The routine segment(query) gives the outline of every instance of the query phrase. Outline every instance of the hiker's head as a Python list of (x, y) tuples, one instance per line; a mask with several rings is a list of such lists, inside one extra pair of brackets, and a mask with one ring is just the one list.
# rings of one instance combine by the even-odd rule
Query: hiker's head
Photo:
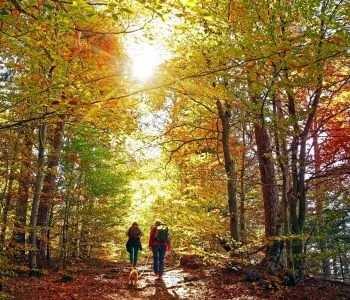
[(156, 220), (155, 225), (158, 226), (162, 224), (163, 222), (160, 220)]
[(133, 226), (138, 226), (138, 223), (137, 222), (133, 222), (132, 225)]

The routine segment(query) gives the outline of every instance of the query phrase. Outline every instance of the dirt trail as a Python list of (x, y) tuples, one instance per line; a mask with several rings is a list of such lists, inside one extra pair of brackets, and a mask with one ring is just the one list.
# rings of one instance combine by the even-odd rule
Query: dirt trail
[[(328, 299), (350, 299), (350, 286), (312, 280), (295, 287), (288, 287), (280, 286), (276, 289), (271, 287), (269, 283), (264, 281), (250, 282), (243, 281), (242, 274), (233, 274), (216, 267), (203, 267), (196, 269), (166, 266), (165, 274), (161, 280), (153, 276), (151, 263), (145, 264), (141, 261), (138, 270), (141, 276), (136, 287), (130, 286), (128, 282), (129, 266), (126, 262), (95, 260), (88, 263), (78, 262), (72, 263), (67, 270), (59, 272), (47, 271), (44, 277), (40, 279), (35, 279), (24, 277), (7, 279), (4, 283), (4, 291), (11, 299), (26, 300), (64, 300), (73, 299), (78, 300), (93, 299), (100, 300), (104, 299), (117, 300), (140, 300), (144, 299), (155, 300), (191, 299), (196, 300), (208, 300), (215, 299), (226, 300), (243, 299), (247, 300), (264, 299), (315, 299), (319, 300)], [(61, 279), (67, 279), (71, 282), (63, 283)]]
[[(6, 281), (4, 291), (14, 299), (23, 300), (79, 299), (83, 300), (88, 299), (108, 299), (129, 300), (144, 299), (161, 300), (184, 299), (231, 299), (228, 294), (224, 296), (226, 291), (219, 286), (211, 287), (210, 281), (217, 285), (217, 282), (212, 280), (213, 270), (207, 269), (187, 270), (180, 267), (171, 267), (167, 266), (163, 278), (159, 279), (153, 276), (152, 265), (149, 263), (145, 266), (141, 260), (138, 270), (140, 277), (136, 287), (129, 286), (128, 277), (130, 269), (127, 262), (95, 261), (88, 264), (80, 263), (74, 263), (64, 272), (47, 272), (43, 278), (35, 279), (25, 277), (19, 278), (13, 278)], [(59, 281), (65, 276), (69, 276), (73, 281), (64, 283)], [(247, 297), (238, 299), (264, 299), (247, 295)], [(229, 288), (227, 284), (224, 285)]]
[[(123, 283), (121, 288), (119, 288), (116, 294), (108, 295), (107, 299), (165, 299), (163, 300), (172, 299), (205, 299), (204, 294), (200, 292), (200, 287), (203, 286), (203, 283), (196, 284), (196, 288), (193, 288), (194, 284), (191, 280), (191, 275), (182, 269), (178, 268), (167, 270), (162, 279), (154, 277), (151, 271), (151, 266), (147, 265), (139, 268), (139, 273), (141, 276), (136, 287), (132, 287), (126, 282), (128, 274), (128, 269), (123, 269), (124, 277)], [(99, 280), (107, 280), (104, 274)], [(110, 279), (111, 281), (115, 281), (117, 279)]]

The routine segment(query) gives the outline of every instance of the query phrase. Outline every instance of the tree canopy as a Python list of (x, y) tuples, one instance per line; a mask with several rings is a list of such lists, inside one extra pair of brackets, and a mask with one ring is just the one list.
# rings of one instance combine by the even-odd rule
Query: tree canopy
[(259, 263), (272, 272), (288, 269), (291, 281), (309, 274), (329, 276), (349, 281), (350, 164), (349, 55), (349, 2), (340, 0), (215, 1), (207, 0), (158, 1), (152, 0), (98, 1), (12, 0), (0, 2), (0, 141), (0, 213), (1, 217), (0, 262), (28, 263), (32, 271), (43, 268), (56, 257), (62, 267), (70, 257), (124, 256), (125, 232), (135, 219), (146, 232), (154, 220), (162, 219), (170, 226), (174, 248), (181, 252), (195, 252), (213, 259), (218, 255)]

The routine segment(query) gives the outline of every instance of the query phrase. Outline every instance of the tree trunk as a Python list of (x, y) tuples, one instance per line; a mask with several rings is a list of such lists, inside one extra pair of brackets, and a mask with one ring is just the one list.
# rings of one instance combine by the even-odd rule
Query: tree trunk
[(67, 253), (68, 239), (69, 219), (70, 201), (68, 193), (65, 199), (64, 218), (63, 223), (64, 221), (62, 228), (62, 240), (60, 258), (60, 265), (64, 267), (65, 269), (66, 263)]
[(43, 171), (44, 166), (45, 158), (44, 160), (45, 147), (47, 131), (47, 124), (45, 123), (39, 127), (39, 141), (38, 154), (37, 167), (37, 171), (34, 189), (34, 194), (31, 213), (30, 220), (30, 234), (29, 243), (31, 247), (30, 254), (30, 259), (29, 264), (31, 271), (35, 271), (38, 267), (37, 268), (36, 251), (37, 253), (36, 244), (36, 237), (37, 237), (36, 233), (37, 219), (40, 200), (40, 195), (41, 189), (44, 170)]
[(265, 223), (265, 237), (270, 243), (267, 252), (267, 262), (269, 268), (273, 269), (278, 265), (283, 244), (281, 241), (276, 239), (280, 234), (279, 202), (277, 186), (270, 142), (270, 137), (265, 127), (264, 127), (259, 123), (255, 121), (254, 127), (258, 156), (262, 187), (262, 191), (264, 203)]
[(7, 182), (6, 180), (7, 192), (3, 208), (2, 215), (1, 229), (0, 236), (0, 252), (2, 252), (5, 245), (6, 231), (7, 231), (8, 223), (8, 215), (9, 213), (14, 191), (13, 190), (13, 185), (15, 174), (16, 165), (15, 162), (17, 161), (18, 147), (18, 142), (19, 138), (17, 134), (15, 143), (12, 150), (12, 153), (9, 153), (7, 161), (7, 170), (5, 171), (9, 172)]
[(261, 174), (262, 190), (263, 197), (264, 201), (265, 217), (265, 235), (267, 238), (274, 237), (279, 235), (278, 226), (278, 220), (279, 222), (278, 214), (279, 200), (277, 187), (275, 175), (275, 170), (274, 165), (272, 159), (272, 154), (269, 135), (266, 129), (256, 122), (254, 125), (258, 156), (260, 173)]
[[(276, 152), (278, 163), (280, 170), (282, 178), (282, 185), (281, 198), (283, 221), (283, 230), (284, 236), (288, 237), (290, 233), (289, 219), (288, 210), (288, 192), (290, 188), (289, 180), (288, 165), (288, 159), (287, 148), (285, 139), (280, 137), (278, 127), (279, 129), (279, 121), (284, 119), (283, 110), (280, 102), (275, 96), (273, 99), (273, 109), (275, 116), (275, 120), (276, 120), (274, 124), (275, 128), (275, 140)], [(289, 271), (289, 279), (291, 284), (295, 285), (296, 279), (294, 273), (294, 265), (292, 253), (292, 247), (291, 242), (288, 238), (284, 241), (285, 243), (287, 267)]]
[[(315, 183), (316, 187), (315, 193), (316, 203), (316, 210), (317, 220), (319, 225), (318, 227), (322, 226), (324, 221), (324, 206), (323, 208), (324, 193), (321, 186), (318, 185), (320, 184), (316, 179)], [(314, 131), (313, 135), (314, 161), (315, 175), (319, 174), (321, 170), (321, 162), (319, 145), (318, 140), (318, 135), (317, 128), (318, 126), (316, 121), (314, 121)], [(324, 278), (328, 278), (330, 272), (329, 259), (325, 257), (322, 261), (322, 272)], [(319, 248), (322, 254), (325, 252), (325, 240), (322, 238), (318, 243)], [(321, 233), (320, 231), (319, 229), (319, 233)]]
[(50, 262), (51, 260), (51, 243), (50, 245), (51, 237), (51, 230), (53, 221), (54, 211), (54, 206), (51, 206), (49, 218), (48, 223), (48, 227), (47, 234), (46, 238), (48, 242), (46, 248), (47, 246), (46, 253), (46, 261)]
[(0, 252), (2, 252), (4, 248), (5, 244), (5, 240), (8, 223), (8, 214), (10, 209), (10, 205), (12, 201), (13, 195), (13, 180), (14, 182), (13, 173), (13, 168), (11, 168), (8, 185), (7, 192), (7, 193), (2, 214), (2, 219), (0, 237)]
[(242, 151), (241, 162), (240, 183), (240, 235), (242, 244), (246, 244), (247, 242), (245, 224), (245, 215), (246, 211), (245, 206), (245, 183), (244, 185), (245, 177), (245, 162), (246, 150), (245, 146), (246, 142), (245, 132), (246, 128), (245, 129), (245, 124), (243, 124), (242, 129), (242, 140), (244, 147), (244, 151)]
[(71, 204), (70, 194), (71, 190), (71, 184), (72, 180), (70, 179), (68, 184), (67, 186), (67, 190), (66, 194), (64, 198), (64, 205), (65, 203), (64, 210), (64, 216), (62, 230), (62, 239), (60, 253), (60, 264), (64, 269), (66, 266), (66, 261), (68, 253), (67, 248), (68, 250), (68, 239), (69, 219), (69, 215)]
[(33, 159), (33, 153), (32, 151), (33, 143), (31, 139), (31, 132), (25, 134), (24, 141), (24, 146), (21, 152), (21, 164), (18, 187), (17, 200), (16, 206), (14, 227), (13, 231), (12, 238), (15, 244), (15, 249), (19, 249), (17, 256), (18, 259), (23, 260), (25, 256), (26, 230), (27, 213), (28, 207), (29, 195), (29, 191), (32, 180), (31, 171), (32, 173), (31, 166)]
[[(4, 185), (3, 186), (3, 190), (1, 194), (1, 195), (0, 212), (2, 216), (3, 214), (4, 208), (6, 200), (5, 198), (8, 188), (9, 178), (5, 177)], [(8, 169), (8, 165), (6, 168)]]
[(47, 173), (44, 179), (41, 197), (38, 212), (37, 226), (41, 227), (41, 238), (37, 240), (38, 255), (37, 256), (38, 261), (37, 262), (39, 267), (43, 266), (47, 263), (46, 258), (46, 250), (49, 243), (47, 239), (48, 233), (48, 222), (52, 204), (56, 189), (57, 168), (59, 160), (62, 147), (63, 140), (64, 122), (58, 122), (55, 129), (51, 143), (51, 150), (48, 155), (47, 168)]
[(271, 143), (271, 139), (265, 125), (265, 121), (263, 113), (263, 109), (264, 103), (257, 92), (254, 91), (255, 85), (249, 78), (248, 83), (251, 100), (259, 109), (260, 113), (257, 114), (253, 124), (255, 137), (261, 182), (261, 186), (264, 206), (265, 236), (268, 243), (265, 260), (268, 269), (272, 271), (277, 267), (278, 267), (283, 247), (283, 242), (279, 239), (281, 227), (281, 219), (279, 215), (280, 211), (279, 212), (280, 205), (274, 164)]
[(222, 144), (224, 155), (225, 168), (227, 179), (228, 202), (230, 219), (230, 232), (231, 236), (234, 240), (238, 242), (240, 241), (238, 223), (236, 187), (236, 178), (235, 163), (232, 157), (230, 141), (230, 120), (231, 110), (226, 102), (225, 109), (222, 104), (218, 99), (217, 106), (219, 116), (222, 122)]
[[(293, 127), (295, 131), (291, 147), (292, 159), (292, 166), (293, 186), (290, 195), (290, 207), (292, 230), (292, 234), (298, 235), (303, 233), (306, 213), (306, 190), (305, 185), (306, 163), (306, 151), (307, 141), (309, 137), (310, 130), (314, 121), (316, 113), (319, 103), (322, 91), (323, 73), (324, 60), (322, 58), (322, 46), (324, 41), (326, 30), (326, 26), (325, 22), (326, 16), (327, 1), (321, 1), (321, 19), (320, 24), (319, 39), (317, 47), (317, 54), (320, 59), (316, 62), (316, 67), (319, 72), (317, 78), (317, 87), (314, 91), (306, 121), (302, 131), (297, 121), (298, 119), (295, 108), (295, 100), (291, 91), (287, 90), (288, 100), (288, 108), (291, 116), (294, 121)], [(303, 277), (304, 269), (302, 256), (303, 254), (303, 244), (300, 238), (293, 239), (293, 251), (295, 267), (301, 277)], [(285, 77), (288, 81), (288, 76)], [(299, 157), (298, 154), (298, 148), (299, 150)]]

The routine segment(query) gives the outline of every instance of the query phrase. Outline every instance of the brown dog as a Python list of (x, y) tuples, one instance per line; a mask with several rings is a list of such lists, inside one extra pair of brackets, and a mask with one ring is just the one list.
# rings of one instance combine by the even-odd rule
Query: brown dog
[(138, 273), (136, 269), (133, 266), (132, 268), (129, 275), (129, 284), (132, 286), (136, 286), (137, 284), (138, 277)]

